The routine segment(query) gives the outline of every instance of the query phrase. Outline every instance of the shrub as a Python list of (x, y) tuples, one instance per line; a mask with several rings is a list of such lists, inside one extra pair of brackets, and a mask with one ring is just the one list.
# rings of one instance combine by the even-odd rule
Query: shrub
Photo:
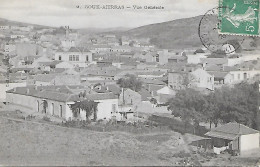
[(45, 121), (50, 122), (50, 118), (46, 116), (44, 116), (43, 119)]
[(181, 151), (178, 153), (176, 153), (172, 156), (178, 158), (184, 158), (192, 156), (188, 153), (183, 152), (185, 151)]

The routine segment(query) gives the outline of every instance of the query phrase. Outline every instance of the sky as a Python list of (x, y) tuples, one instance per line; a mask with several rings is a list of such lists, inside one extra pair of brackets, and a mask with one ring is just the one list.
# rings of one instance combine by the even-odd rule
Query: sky
[[(150, 24), (157, 23), (202, 15), (218, 5), (217, 0), (0, 0), (0, 18), (16, 21), (57, 27), (64, 26), (69, 26), (72, 28), (110, 28), (121, 27), (132, 28)], [(124, 5), (125, 9), (122, 10), (118, 9), (82, 9), (87, 5), (117, 5), (119, 6)], [(150, 10), (144, 9), (133, 9), (133, 5), (142, 6), (161, 6), (165, 9)], [(125, 8), (128, 6), (132, 8), (129, 9)], [(81, 8), (77, 8), (78, 5)]]

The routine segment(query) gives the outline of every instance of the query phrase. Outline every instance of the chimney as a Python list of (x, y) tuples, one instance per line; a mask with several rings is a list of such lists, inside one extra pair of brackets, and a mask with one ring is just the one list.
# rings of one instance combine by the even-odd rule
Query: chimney
[(16, 87), (14, 87), (14, 92), (16, 92)]
[(106, 90), (109, 91), (109, 87), (107, 85)]
[(27, 94), (31, 93), (30, 92), (29, 88), (27, 88), (26, 93)]
[(38, 86), (36, 84), (35, 86), (35, 90), (38, 90)]

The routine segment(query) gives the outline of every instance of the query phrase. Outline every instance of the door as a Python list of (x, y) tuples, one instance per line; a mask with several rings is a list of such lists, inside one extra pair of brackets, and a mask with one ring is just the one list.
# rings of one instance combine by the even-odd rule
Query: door
[(62, 117), (62, 105), (60, 105), (60, 117)]
[(37, 99), (37, 112), (40, 112), (40, 103)]
[(247, 78), (247, 73), (244, 73), (244, 80), (248, 79)]

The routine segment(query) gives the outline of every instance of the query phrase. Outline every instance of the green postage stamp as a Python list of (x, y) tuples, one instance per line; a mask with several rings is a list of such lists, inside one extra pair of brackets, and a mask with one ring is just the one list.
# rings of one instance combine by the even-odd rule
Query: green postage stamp
[(256, 36), (260, 35), (259, 32), (259, 0), (219, 0), (219, 15), (220, 23), (219, 27), (221, 35), (222, 34), (234, 34)]

